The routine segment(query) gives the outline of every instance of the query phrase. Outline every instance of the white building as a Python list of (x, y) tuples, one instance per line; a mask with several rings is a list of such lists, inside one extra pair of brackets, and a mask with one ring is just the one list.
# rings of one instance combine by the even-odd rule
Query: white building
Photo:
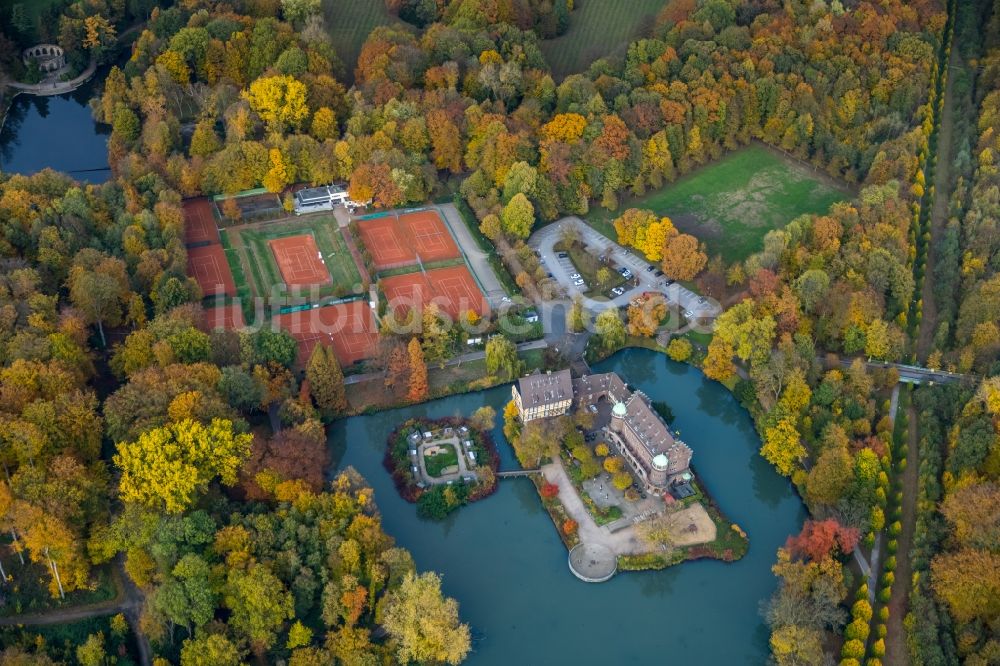
[(302, 189), (294, 194), (295, 206), (295, 214), (301, 214), (327, 210), (331, 210), (337, 205), (346, 203), (348, 199), (348, 192), (343, 186), (336, 184), (332, 185)]
[(569, 412), (573, 398), (573, 386), (570, 371), (566, 369), (558, 372), (538, 373), (520, 378), (516, 385), (512, 387), (512, 396), (523, 424), (538, 418), (563, 415)]

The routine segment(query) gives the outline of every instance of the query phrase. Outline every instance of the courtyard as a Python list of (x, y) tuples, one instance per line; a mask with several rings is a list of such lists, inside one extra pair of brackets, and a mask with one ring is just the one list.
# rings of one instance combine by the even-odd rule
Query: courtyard
[(472, 448), (472, 440), (460, 437), (463, 433), (450, 427), (437, 431), (414, 432), (408, 437), (409, 455), (413, 473), (418, 478), (418, 485), (429, 486), (453, 483), (457, 481), (475, 482), (479, 479), (475, 469), (479, 463)]

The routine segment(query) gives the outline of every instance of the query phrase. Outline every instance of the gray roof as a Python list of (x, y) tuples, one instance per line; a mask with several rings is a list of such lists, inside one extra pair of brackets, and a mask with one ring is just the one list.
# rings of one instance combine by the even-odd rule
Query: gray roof
[(570, 371), (567, 369), (543, 374), (537, 373), (518, 379), (518, 391), (521, 396), (521, 403), (525, 409), (538, 407), (573, 399), (573, 388)]
[(573, 381), (575, 397), (579, 404), (585, 404), (594, 400), (604, 393), (612, 403), (622, 403), (626, 410), (622, 420), (643, 446), (642, 456), (649, 462), (658, 455), (665, 454), (669, 461), (668, 473), (673, 474), (686, 469), (689, 465), (692, 454), (691, 449), (680, 440), (675, 439), (667, 425), (652, 407), (648, 398), (640, 391), (630, 391), (624, 381), (614, 372), (583, 376)]

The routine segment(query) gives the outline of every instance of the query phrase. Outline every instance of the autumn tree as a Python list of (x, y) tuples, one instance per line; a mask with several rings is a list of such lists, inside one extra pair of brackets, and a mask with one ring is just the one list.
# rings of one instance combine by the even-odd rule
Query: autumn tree
[(211, 480), (218, 476), (225, 485), (235, 485), (237, 471), (250, 452), (251, 435), (234, 433), (231, 421), (214, 419), (208, 426), (189, 419), (150, 430), (140, 435), (136, 441), (120, 443), (113, 459), (121, 474), (119, 493), (124, 501), (138, 503), (159, 511), (179, 513), (187, 509), (206, 488)]
[(672, 338), (667, 347), (667, 353), (670, 358), (675, 361), (682, 362), (686, 361), (691, 357), (693, 350), (691, 342), (684, 338)]
[(425, 362), (423, 350), (417, 338), (411, 338), (408, 345), (409, 367), (410, 376), (409, 377), (407, 399), (412, 402), (417, 402), (426, 399), (428, 395), (428, 377), (427, 366)]
[(96, 324), (101, 338), (102, 346), (106, 346), (104, 323), (114, 326), (121, 322), (124, 308), (128, 301), (129, 293), (129, 285), (125, 264), (121, 260), (104, 255), (94, 250), (86, 249), (79, 252), (76, 257), (68, 279), (70, 297), (73, 303), (87, 319), (91, 323)]
[(586, 326), (586, 317), (582, 302), (579, 297), (575, 297), (567, 314), (567, 326), (570, 331), (578, 333), (583, 331)]
[(229, 624), (247, 639), (255, 653), (261, 654), (275, 642), (278, 633), (289, 619), (293, 617), (293, 599), (282, 582), (264, 564), (255, 564), (246, 570), (235, 568), (229, 570), (223, 594), (224, 604), (233, 612)]
[(402, 380), (407, 377), (409, 370), (409, 361), (406, 346), (398, 343), (394, 343), (389, 352), (385, 379), (384, 384), (386, 388), (394, 388)]
[(616, 308), (609, 308), (598, 314), (595, 320), (595, 332), (598, 336), (601, 344), (604, 350), (609, 351), (615, 350), (624, 345), (626, 334), (625, 326), (620, 317)]
[(517, 376), (520, 371), (520, 363), (517, 352), (517, 346), (508, 338), (499, 334), (490, 337), (487, 341), (485, 349), (485, 355), (487, 374), (495, 375), (507, 380)]
[(347, 409), (348, 405), (346, 397), (343, 372), (331, 346), (317, 344), (312, 351), (306, 370), (306, 378), (309, 383), (309, 392), (319, 409), (333, 413), (342, 413)]
[(667, 240), (663, 248), (662, 269), (667, 276), (676, 280), (692, 280), (707, 264), (708, 258), (703, 246), (695, 237), (688, 234), (679, 234)]
[(523, 193), (518, 193), (504, 207), (500, 216), (503, 229), (511, 237), (524, 239), (530, 235), (535, 219), (534, 207)]
[(308, 116), (307, 91), (305, 84), (290, 76), (270, 76), (256, 79), (247, 90), (243, 91), (242, 96), (267, 125), (270, 132), (281, 134), (286, 128), (297, 129)]
[(799, 460), (804, 457), (806, 452), (801, 443), (800, 436), (793, 422), (783, 419), (773, 426), (766, 428), (764, 432), (763, 443), (760, 452), (763, 457), (774, 465), (781, 474), (787, 476), (791, 474)]
[(420, 662), (459, 664), (470, 651), (470, 639), (469, 626), (459, 622), (457, 602), (442, 595), (440, 588), (440, 578), (434, 573), (415, 575), (411, 573), (404, 578), (401, 586), (387, 595), (382, 625), (398, 643), (396, 655), (400, 663)]

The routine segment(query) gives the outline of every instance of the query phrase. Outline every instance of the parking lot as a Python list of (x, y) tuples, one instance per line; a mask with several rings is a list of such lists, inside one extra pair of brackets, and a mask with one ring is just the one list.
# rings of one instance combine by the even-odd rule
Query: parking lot
[[(529, 245), (538, 252), (543, 263), (552, 276), (566, 291), (569, 296), (582, 298), (585, 307), (594, 312), (598, 312), (612, 306), (617, 307), (627, 306), (632, 299), (644, 293), (651, 292), (661, 293), (671, 305), (676, 306), (685, 319), (714, 319), (723, 309), (712, 299), (704, 297), (658, 273), (658, 268), (643, 258), (604, 236), (576, 217), (570, 216), (536, 231), (529, 239)], [(588, 286), (582, 280), (569, 258), (554, 250), (555, 244), (559, 242), (566, 225), (574, 225), (588, 251), (594, 255), (606, 257), (611, 267), (632, 280), (624, 284), (622, 292), (607, 300), (599, 300), (586, 296)]]

